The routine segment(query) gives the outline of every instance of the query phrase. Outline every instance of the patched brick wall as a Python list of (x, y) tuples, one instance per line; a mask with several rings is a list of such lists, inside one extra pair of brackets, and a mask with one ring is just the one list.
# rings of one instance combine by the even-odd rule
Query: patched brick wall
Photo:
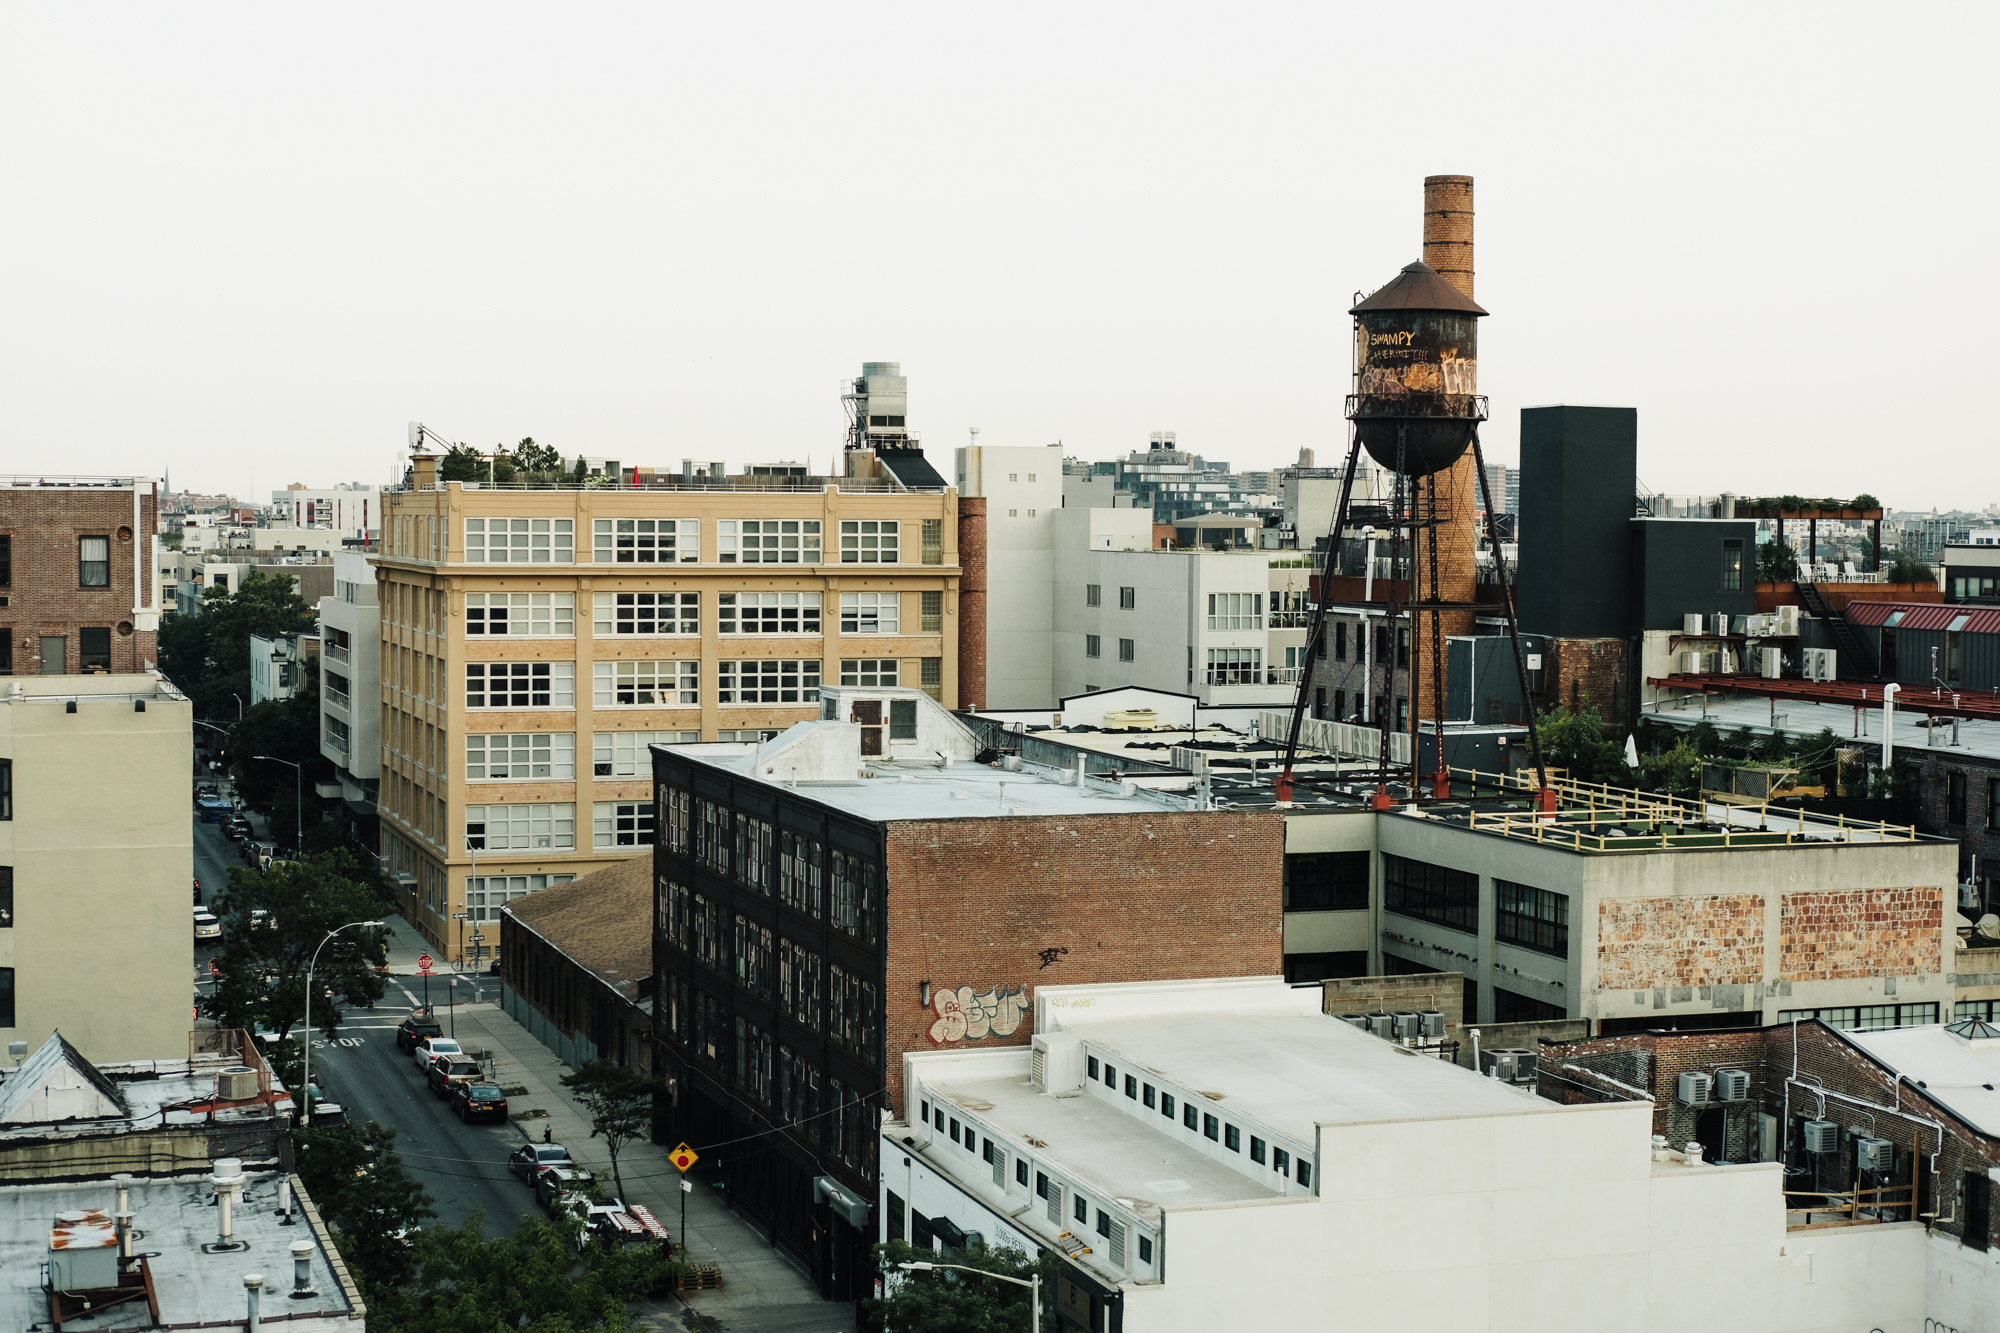
[[(1035, 986), (1237, 976), (1274, 976), (1281, 973), (1283, 820), (1272, 812), (1215, 812), (1202, 814), (1116, 815), (895, 822), (888, 827), (888, 956), (885, 971), (886, 1077), (890, 1104), (900, 1108), (903, 1052), (1027, 1044), (1031, 1038)], [(919, 985), (930, 982), (931, 1004), (922, 1004)]]
[(1636, 899), (1603, 899), (1599, 905), (1598, 942), (1598, 985), (1600, 990), (1638, 990), (1656, 987), (1755, 983), (1763, 972), (1765, 899), (1758, 894)]
[(1836, 892), (1804, 892), (1783, 895), (1780, 903), (1781, 937), (1780, 978), (1789, 981), (1816, 981), (1923, 974), (1942, 971), (1943, 891), (1937, 886)]
[[(110, 672), (135, 674), (157, 659), (156, 633), (136, 629), (133, 609), (147, 599), (156, 578), (150, 544), (156, 528), (156, 499), (149, 487), (142, 495), (136, 532), (131, 488), (50, 486), (0, 488), (0, 534), (10, 538), (11, 576), (0, 611), (0, 629), (11, 633), (11, 660), (0, 663), (0, 670), (13, 674), (41, 674), (40, 639), (63, 637), (66, 675), (81, 672), (80, 628), (110, 629)], [(109, 538), (109, 587), (81, 587), (78, 539), (88, 536)], [(139, 553), (140, 590), (134, 588), (134, 547)]]
[(1548, 643), (1552, 669), (1545, 676), (1543, 702), (1573, 709), (1586, 697), (1595, 704), (1608, 730), (1620, 734), (1631, 725), (1630, 705), (1631, 683), (1629, 644), (1616, 639), (1553, 639)]

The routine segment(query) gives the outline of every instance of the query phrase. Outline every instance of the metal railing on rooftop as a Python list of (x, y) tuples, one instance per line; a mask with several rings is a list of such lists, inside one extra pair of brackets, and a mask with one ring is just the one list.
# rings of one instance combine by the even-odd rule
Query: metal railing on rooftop
[(590, 479), (582, 484), (439, 482), (429, 488), (410, 484), (396, 484), (383, 488), (390, 493), (442, 491), (455, 483), (467, 491), (614, 492), (649, 492), (666, 491), (723, 493), (738, 492), (818, 494), (830, 489), (846, 494), (943, 494), (949, 486), (920, 487), (872, 478), (793, 478), (746, 476), (694, 478), (691, 482), (678, 476), (633, 482)]

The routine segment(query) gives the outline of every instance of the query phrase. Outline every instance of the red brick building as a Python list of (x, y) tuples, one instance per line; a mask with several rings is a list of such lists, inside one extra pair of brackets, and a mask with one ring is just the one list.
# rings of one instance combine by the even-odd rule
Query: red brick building
[(150, 479), (15, 476), (0, 484), (0, 674), (60, 675), (90, 672), (137, 673), (150, 669), (157, 657), (159, 595), (150, 547), (157, 527), (157, 493)]
[(660, 1132), (704, 1152), (735, 1204), (813, 1267), (830, 1299), (863, 1295), (880, 1115), (901, 1111), (900, 1064), (904, 1051), (1029, 1044), (1036, 985), (1281, 973), (1282, 821), (1274, 812), (1198, 810), (1190, 799), (1142, 792), (1127, 784), (984, 756), (969, 731), (918, 691), (827, 689), (824, 721), (799, 726), (760, 746), (677, 747), (653, 752), (661, 829), (655, 864), (656, 1068), (679, 1088)]

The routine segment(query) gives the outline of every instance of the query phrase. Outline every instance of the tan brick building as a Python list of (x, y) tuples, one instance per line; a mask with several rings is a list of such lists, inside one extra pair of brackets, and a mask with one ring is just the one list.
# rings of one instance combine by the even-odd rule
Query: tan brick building
[(489, 951), (498, 944), (498, 910), (506, 901), (641, 853), (654, 837), (648, 744), (761, 738), (818, 715), (821, 686), (918, 687), (948, 707), (958, 703), (958, 512), (948, 487), (914, 489), (886, 476), (832, 479), (769, 477), (703, 478), (699, 488), (490, 489), (432, 482), (433, 459), (419, 459), (413, 486), (386, 497), (384, 550), (376, 562), (381, 633), (381, 852), (385, 870), (405, 888), (404, 912), (438, 952), (455, 959), (477, 931)]
[(160, 608), (158, 578), (150, 553), (159, 503), (151, 479), (18, 476), (0, 479), (0, 674), (33, 675), (145, 672), (155, 665)]

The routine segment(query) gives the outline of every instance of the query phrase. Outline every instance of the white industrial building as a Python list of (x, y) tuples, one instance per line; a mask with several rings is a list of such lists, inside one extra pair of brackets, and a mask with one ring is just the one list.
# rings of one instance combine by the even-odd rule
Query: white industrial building
[(886, 1122), (881, 1147), (881, 1235), (921, 1245), (972, 1241), (1067, 1257), (1051, 1301), (1066, 1328), (1143, 1333), (1224, 1327), (1393, 1329), (1414, 1333), (1588, 1325), (1609, 1329), (1743, 1333), (1921, 1327), (1926, 1308), (1925, 1226), (1919, 1222), (1788, 1232), (1781, 1163), (1712, 1165), (1653, 1145), (1651, 1101), (1559, 1105), (1322, 1015), (1320, 990), (1255, 979), (1038, 988), (1033, 1047), (905, 1055), (907, 1121)]
[(993, 709), (1050, 708), (1064, 696), (1132, 686), (1192, 694), (1206, 707), (1287, 705), (1295, 694), (1306, 631), (1305, 597), (1311, 570), (1304, 561), (1262, 550), (1157, 549), (1151, 508), (1065, 506), (1059, 450), (974, 445), (957, 451), (957, 480), (962, 494), (987, 500), (987, 705)]
[(354, 541), (367, 541), (371, 532), (380, 533), (383, 508), (380, 488), (362, 483), (350, 483), (327, 488), (313, 488), (298, 484), (272, 493), (273, 507), (296, 528), (322, 528)]
[(319, 796), (342, 799), (350, 825), (366, 845), (373, 845), (381, 764), (380, 677), (381, 646), (380, 617), (374, 569), (365, 554), (344, 552), (333, 557), (334, 593), (320, 602), (321, 647), (320, 746), (322, 755), (336, 766), (336, 782), (320, 785)]

